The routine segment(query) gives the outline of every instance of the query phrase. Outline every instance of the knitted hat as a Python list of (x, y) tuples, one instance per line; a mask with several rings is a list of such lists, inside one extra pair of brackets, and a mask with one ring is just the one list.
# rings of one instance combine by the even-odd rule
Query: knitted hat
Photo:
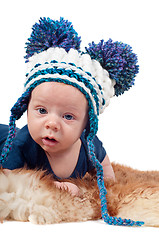
[(106, 190), (104, 184), (102, 166), (96, 158), (92, 141), (98, 130), (98, 115), (102, 113), (108, 104), (111, 97), (120, 95), (130, 88), (134, 83), (134, 78), (138, 72), (137, 57), (132, 51), (132, 49), (129, 45), (119, 42), (113, 42), (110, 38), (106, 43), (102, 39), (97, 45), (93, 42), (85, 49), (85, 53), (80, 51), (80, 46), (81, 40), (77, 33), (73, 28), (72, 24), (62, 18), (58, 21), (54, 21), (49, 18), (40, 18), (39, 23), (34, 24), (31, 35), (26, 44), (26, 61), (27, 67), (26, 80), (24, 86), (24, 92), (20, 98), (17, 101), (11, 110), (8, 136), (1, 154), (0, 163), (2, 163), (7, 160), (16, 131), (15, 121), (19, 119), (27, 109), (31, 93), (34, 88), (40, 84), (46, 82), (53, 82), (64, 83), (75, 87), (83, 93), (87, 99), (89, 108), (88, 113), (89, 118), (85, 135), (87, 141), (90, 160), (91, 160), (97, 171), (97, 180), (100, 193), (102, 217), (106, 223), (117, 225), (136, 225), (140, 226), (144, 222), (135, 222), (131, 220), (123, 219), (109, 216), (108, 214), (106, 198)]

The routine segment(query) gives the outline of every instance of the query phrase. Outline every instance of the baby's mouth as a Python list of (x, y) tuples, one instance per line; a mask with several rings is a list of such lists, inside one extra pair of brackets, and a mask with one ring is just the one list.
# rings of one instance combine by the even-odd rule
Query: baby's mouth
[(44, 137), (42, 140), (42, 141), (44, 145), (52, 147), (56, 145), (58, 142), (56, 139), (47, 137)]
[(50, 138), (46, 137), (45, 139), (49, 141), (56, 142), (57, 142), (54, 138)]

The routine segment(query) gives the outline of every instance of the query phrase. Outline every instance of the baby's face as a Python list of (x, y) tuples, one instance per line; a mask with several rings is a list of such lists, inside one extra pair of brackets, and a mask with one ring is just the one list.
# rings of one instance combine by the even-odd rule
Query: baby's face
[(79, 90), (74, 87), (61, 83), (47, 82), (49, 83), (43, 83), (36, 87), (32, 92), (30, 101), (28, 107), (28, 116), (27, 114), (28, 122), (28, 127), (30, 134), (36, 143), (37, 143), (43, 148), (45, 152), (49, 154), (53, 153), (57, 153), (63, 152), (69, 149), (74, 144), (78, 141), (87, 123), (88, 115), (88, 105), (87, 101), (85, 97)]

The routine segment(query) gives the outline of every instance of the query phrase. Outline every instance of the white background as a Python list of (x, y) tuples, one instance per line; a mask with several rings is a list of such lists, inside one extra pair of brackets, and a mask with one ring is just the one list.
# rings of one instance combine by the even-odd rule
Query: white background
[[(106, 42), (110, 37), (115, 41), (122, 41), (131, 45), (134, 51), (138, 56), (140, 68), (140, 72), (137, 77), (135, 85), (130, 91), (119, 97), (114, 97), (111, 101), (110, 105), (100, 117), (99, 128), (98, 134), (104, 145), (111, 160), (119, 163), (128, 165), (141, 170), (159, 170), (159, 154), (158, 150), (159, 130), (158, 124), (159, 120), (159, 113), (158, 109), (159, 97), (159, 78), (158, 73), (159, 43), (158, 24), (159, 26), (158, 0), (135, 0), (131, 1), (127, 0), (100, 0), (96, 1), (88, 0), (83, 1), (67, 0), (47, 0), (43, 1), (31, 0), (24, 1), (20, 0), (9, 0), (0, 3), (0, 111), (0, 123), (8, 124), (8, 120), (10, 114), (9, 110), (21, 95), (25, 78), (25, 62), (23, 58), (25, 54), (24, 45), (30, 35), (32, 25), (41, 17), (49, 17), (53, 19), (58, 19), (62, 16), (72, 22), (75, 29), (82, 38), (82, 49), (92, 41), (98, 42), (103, 38)], [(63, 239), (67, 239), (71, 236), (78, 239), (86, 238), (87, 234), (92, 239), (103, 237), (119, 237), (120, 235), (126, 239), (131, 234), (132, 237), (143, 235), (150, 236), (154, 233), (159, 233), (159, 229), (149, 228), (129, 228), (108, 226), (100, 221), (98, 222), (74, 223), (53, 225), (51, 226), (35, 226), (29, 223), (5, 223), (0, 226), (1, 235), (8, 236), (20, 237), (20, 230), (23, 230), (23, 239), (32, 236), (41, 239), (45, 237), (49, 237)], [(17, 127), (22, 127), (26, 122), (26, 113), (23, 118), (17, 122)]]

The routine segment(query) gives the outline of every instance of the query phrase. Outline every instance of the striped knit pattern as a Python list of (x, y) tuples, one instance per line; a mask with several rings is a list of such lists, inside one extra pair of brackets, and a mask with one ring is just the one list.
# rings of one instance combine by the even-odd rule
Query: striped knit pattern
[(95, 114), (99, 115), (99, 107), (101, 110), (104, 104), (105, 104), (105, 100), (103, 98), (101, 90), (102, 89), (100, 85), (96, 83), (95, 77), (94, 79), (89, 72), (84, 72), (81, 68), (77, 68), (74, 64), (68, 63), (59, 63), (56, 61), (52, 61), (49, 63), (47, 62), (43, 64), (36, 64), (30, 73), (26, 74), (27, 78), (26, 77), (25, 90), (26, 90), (32, 85), (36, 82), (41, 80), (41, 78), (51, 81), (56, 81), (56, 79), (60, 79), (64, 81), (66, 80), (73, 84), (77, 84), (86, 92), (87, 92), (93, 104), (94, 110), (95, 110)]
[[(95, 111), (97, 115), (101, 114), (104, 111), (105, 107), (109, 105), (110, 98), (113, 97), (115, 92), (114, 87), (115, 82), (109, 78), (109, 74), (106, 70), (102, 68), (99, 62), (95, 60), (92, 60), (89, 54), (81, 54), (76, 50), (72, 49), (68, 52), (61, 48), (55, 47), (57, 48), (50, 48), (40, 53), (33, 55), (29, 60), (27, 64), (27, 69), (25, 87), (25, 91), (35, 80), (40, 79), (40, 74), (43, 79), (45, 74), (45, 78), (60, 78), (64, 80), (67, 79), (71, 82), (75, 82), (80, 85), (89, 93), (90, 97), (94, 103)], [(98, 100), (99, 110), (97, 110), (97, 106), (95, 106)]]

